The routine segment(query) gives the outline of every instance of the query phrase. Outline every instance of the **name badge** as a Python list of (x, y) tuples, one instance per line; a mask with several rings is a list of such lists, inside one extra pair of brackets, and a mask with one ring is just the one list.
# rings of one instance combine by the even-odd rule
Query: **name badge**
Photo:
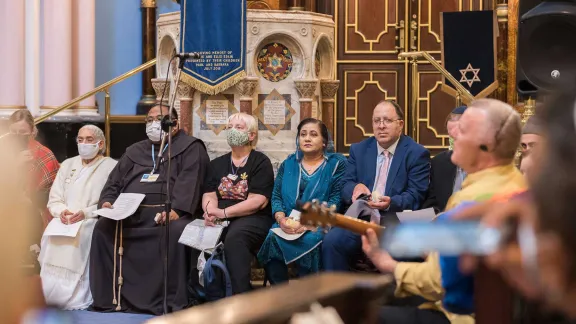
[(140, 182), (156, 182), (159, 176), (159, 174), (144, 174), (142, 177)]
[(227, 176), (230, 180), (235, 181), (238, 177), (238, 176), (233, 174), (230, 174)]

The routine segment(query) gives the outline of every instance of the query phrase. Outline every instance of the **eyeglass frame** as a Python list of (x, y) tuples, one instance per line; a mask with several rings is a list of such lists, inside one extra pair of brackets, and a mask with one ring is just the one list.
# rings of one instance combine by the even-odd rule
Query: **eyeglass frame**
[(400, 118), (396, 119), (380, 118), (376, 118), (378, 119), (372, 119), (372, 123), (375, 125), (379, 126), (382, 124), (385, 126), (391, 126), (394, 122), (404, 120)]

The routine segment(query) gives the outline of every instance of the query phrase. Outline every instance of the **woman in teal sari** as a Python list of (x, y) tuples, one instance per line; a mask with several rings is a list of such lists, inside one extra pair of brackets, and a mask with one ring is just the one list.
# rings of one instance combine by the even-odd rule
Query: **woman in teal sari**
[(303, 225), (299, 223), (299, 213), (294, 210), (297, 200), (308, 201), (315, 199), (340, 208), (340, 192), (342, 188), (341, 179), (345, 171), (346, 160), (344, 156), (333, 152), (332, 144), (326, 127), (320, 120), (309, 118), (300, 122), (298, 126), (297, 145), (297, 152), (291, 155), (281, 164), (276, 177), (271, 201), (273, 214), (276, 220), (258, 254), (258, 259), (265, 269), (268, 278), (272, 285), (288, 281), (288, 272), (287, 265), (293, 262), (297, 264), (299, 277), (312, 273), (318, 272), (321, 268), (320, 247), (323, 237), (323, 232)]

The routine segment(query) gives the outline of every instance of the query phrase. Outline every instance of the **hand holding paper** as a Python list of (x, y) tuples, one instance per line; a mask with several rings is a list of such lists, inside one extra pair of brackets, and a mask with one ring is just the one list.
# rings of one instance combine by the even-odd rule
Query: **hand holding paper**
[(104, 208), (96, 210), (95, 213), (103, 217), (115, 220), (122, 220), (134, 214), (145, 197), (145, 194), (127, 193), (123, 193), (119, 195), (119, 196), (111, 207), (112, 208)]

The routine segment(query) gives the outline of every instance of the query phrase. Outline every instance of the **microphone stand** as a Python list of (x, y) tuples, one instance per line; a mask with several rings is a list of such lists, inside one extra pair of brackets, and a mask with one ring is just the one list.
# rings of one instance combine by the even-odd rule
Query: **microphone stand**
[(166, 137), (168, 138), (168, 159), (167, 164), (165, 214), (166, 214), (165, 225), (165, 244), (164, 267), (163, 300), (163, 313), (168, 315), (168, 283), (169, 279), (168, 272), (169, 250), (170, 238), (170, 228), (171, 198), (171, 188), (170, 184), (171, 172), (172, 142), (172, 132), (173, 128), (176, 124), (176, 121), (172, 119), (172, 115), (176, 98), (178, 85), (179, 85), (181, 73), (186, 59), (178, 57), (179, 62), (176, 75), (175, 87), (171, 89), (172, 95), (172, 99), (169, 105), (169, 114), (162, 119), (162, 129), (165, 133), (162, 140), (158, 155), (160, 166), (163, 153), (163, 147)]

